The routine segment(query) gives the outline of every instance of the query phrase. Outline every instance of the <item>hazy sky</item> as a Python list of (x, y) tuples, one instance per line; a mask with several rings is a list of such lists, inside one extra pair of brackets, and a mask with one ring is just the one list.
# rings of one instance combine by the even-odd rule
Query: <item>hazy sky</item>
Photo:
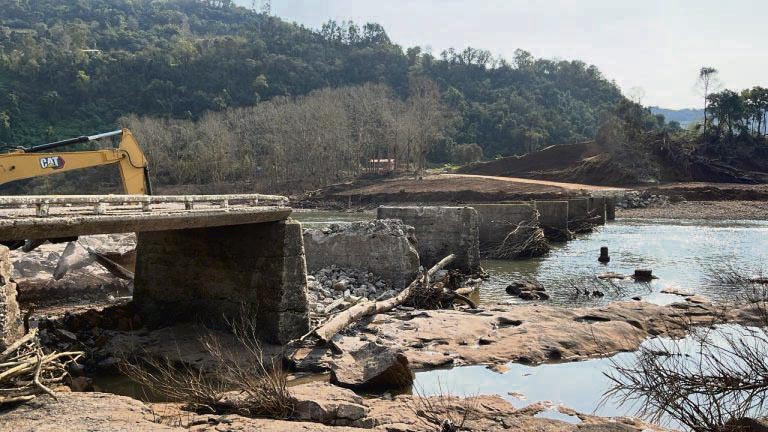
[[(516, 48), (528, 49), (535, 57), (570, 59), (579, 59), (597, 66), (608, 78), (616, 81), (626, 94), (633, 88), (642, 88), (642, 104), (671, 108), (698, 107), (702, 102), (695, 84), (699, 68), (704, 65), (716, 67), (720, 72), (720, 79), (727, 88), (740, 89), (757, 85), (768, 87), (768, 27), (768, 0), (731, 0), (727, 2), (712, 0), (466, 0), (272, 0), (272, 14), (316, 29), (330, 19), (381, 23), (392, 40), (404, 47), (414, 46), (431, 47), (435, 56), (448, 47), (463, 48), (468, 46), (487, 49), (510, 60)], [(250, 6), (253, 0), (236, 0), (241, 4)]]

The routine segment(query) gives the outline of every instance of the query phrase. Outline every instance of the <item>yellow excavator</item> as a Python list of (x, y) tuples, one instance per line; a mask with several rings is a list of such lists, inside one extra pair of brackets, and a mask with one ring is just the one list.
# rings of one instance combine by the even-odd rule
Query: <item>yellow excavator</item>
[[(0, 154), (0, 185), (14, 181), (93, 167), (117, 164), (119, 167), (125, 193), (131, 195), (152, 195), (152, 188), (148, 173), (148, 162), (132, 133), (127, 128), (110, 132), (75, 138), (24, 148), (18, 148), (6, 153)], [(116, 136), (122, 137), (118, 147), (84, 151), (51, 152), (51, 150), (75, 144), (90, 142)], [(30, 251), (47, 240), (56, 243), (73, 241), (78, 238), (66, 238), (26, 240), (0, 242), (12, 249), (22, 247), (25, 252)]]
[[(132, 195), (151, 195), (152, 191), (148, 173), (148, 162), (132, 133), (127, 129), (122, 129), (90, 136), (85, 136), (24, 148), (19, 148), (7, 153), (0, 154), (0, 184), (23, 179), (55, 174), (92, 167), (115, 164), (119, 166), (125, 193)], [(121, 139), (118, 147), (87, 151), (49, 152), (61, 147), (113, 137), (120, 135)]]

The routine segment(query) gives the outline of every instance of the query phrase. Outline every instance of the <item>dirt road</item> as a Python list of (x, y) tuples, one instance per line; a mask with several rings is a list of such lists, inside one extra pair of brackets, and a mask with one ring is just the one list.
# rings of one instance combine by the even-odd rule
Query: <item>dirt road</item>
[(451, 178), (486, 179), (496, 181), (502, 181), (521, 184), (526, 184), (548, 186), (558, 187), (563, 189), (572, 190), (608, 191), (615, 192), (623, 191), (626, 189), (620, 187), (600, 186), (582, 184), (551, 181), (512, 177), (491, 176), (481, 175), (459, 174), (442, 174), (443, 177)]

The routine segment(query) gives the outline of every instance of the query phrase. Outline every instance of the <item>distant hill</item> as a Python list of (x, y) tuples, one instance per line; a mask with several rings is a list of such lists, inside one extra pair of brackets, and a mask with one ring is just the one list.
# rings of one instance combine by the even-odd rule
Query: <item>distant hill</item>
[(675, 121), (680, 123), (684, 127), (690, 124), (703, 120), (704, 114), (703, 109), (690, 109), (692, 108), (675, 110), (653, 106), (649, 108), (654, 115), (659, 114), (664, 115), (666, 121)]
[[(435, 162), (448, 162), (453, 143), (478, 143), (486, 156), (519, 154), (533, 148), (594, 138), (601, 113), (627, 102), (617, 86), (594, 66), (578, 61), (538, 59), (520, 49), (510, 60), (501, 61), (486, 50), (469, 48), (459, 51), (450, 49), (438, 56), (394, 44), (380, 25), (329, 22), (320, 29), (313, 30), (235, 5), (229, 0), (0, 0), (0, 144), (27, 145), (115, 128), (118, 118), (131, 113), (165, 118), (200, 119), (208, 112), (255, 105), (276, 98), (301, 96), (326, 87), (338, 88), (373, 83), (387, 85), (396, 97), (407, 99), (412, 77), (427, 77), (439, 86), (445, 103), (457, 114), (454, 123), (428, 157)], [(255, 2), (258, 10), (269, 2)]]

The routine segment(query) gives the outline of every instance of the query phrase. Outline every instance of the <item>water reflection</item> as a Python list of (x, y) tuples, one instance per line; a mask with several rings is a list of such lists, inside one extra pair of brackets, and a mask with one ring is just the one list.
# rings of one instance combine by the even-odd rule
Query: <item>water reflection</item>
[[(451, 394), (461, 396), (484, 395), (499, 395), (517, 408), (538, 402), (557, 406), (562, 405), (583, 413), (604, 416), (632, 416), (637, 410), (637, 405), (622, 405), (612, 398), (603, 398), (604, 393), (611, 387), (612, 382), (606, 374), (614, 374), (615, 364), (632, 365), (637, 358), (635, 353), (621, 353), (610, 358), (601, 358), (585, 361), (531, 366), (512, 363), (505, 364), (509, 369), (502, 374), (481, 366), (468, 366), (449, 369), (418, 372), (415, 377), (414, 392), (424, 396)], [(752, 346), (759, 345), (763, 350), (767, 349), (766, 341), (755, 337), (755, 329), (733, 325), (720, 325), (714, 331), (700, 327), (695, 334), (676, 341), (665, 338), (648, 339), (642, 347), (658, 352), (665, 352), (674, 354), (669, 360), (692, 365), (694, 370), (701, 360), (701, 339), (705, 338), (714, 346), (727, 346), (725, 337), (737, 337), (741, 342)], [(558, 413), (546, 412), (544, 416), (567, 420), (574, 420)], [(663, 422), (677, 428), (681, 426), (667, 417)], [(738, 361), (734, 361), (734, 368), (738, 367)]]

